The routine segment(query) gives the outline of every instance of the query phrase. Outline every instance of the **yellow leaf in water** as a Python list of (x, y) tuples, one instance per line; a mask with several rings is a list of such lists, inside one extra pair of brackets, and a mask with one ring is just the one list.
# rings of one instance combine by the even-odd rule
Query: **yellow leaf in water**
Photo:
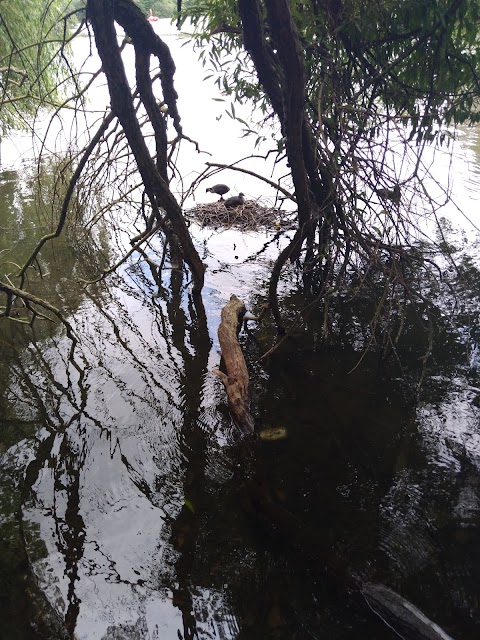
[(273, 427), (271, 428), (266, 428), (259, 432), (260, 439), (263, 441), (273, 441), (277, 440), (286, 439), (288, 435), (286, 428), (282, 427)]
[(187, 507), (192, 513), (195, 513), (195, 510), (191, 501), (186, 498), (184, 498), (184, 503)]

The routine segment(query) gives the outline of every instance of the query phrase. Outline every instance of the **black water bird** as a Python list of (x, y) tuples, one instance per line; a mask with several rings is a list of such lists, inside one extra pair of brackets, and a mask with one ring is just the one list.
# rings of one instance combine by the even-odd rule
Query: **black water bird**
[(237, 207), (244, 204), (245, 202), (244, 194), (239, 192), (238, 196), (233, 196), (227, 199), (224, 203), (225, 207), (230, 208)]
[(386, 189), (377, 189), (376, 192), (377, 195), (385, 199), (390, 200), (397, 204), (400, 202), (401, 196), (401, 191), (399, 185), (395, 185), (394, 190)]
[(230, 189), (227, 185), (223, 184), (218, 184), (213, 186), (206, 189), (206, 192), (214, 193), (218, 195), (220, 195), (220, 201), (223, 201), (223, 195), (227, 193)]

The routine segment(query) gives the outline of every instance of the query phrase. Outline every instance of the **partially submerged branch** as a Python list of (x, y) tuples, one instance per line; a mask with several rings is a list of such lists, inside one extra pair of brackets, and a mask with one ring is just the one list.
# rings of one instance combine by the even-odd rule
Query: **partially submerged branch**
[(249, 376), (244, 357), (237, 338), (246, 310), (244, 303), (233, 294), (228, 302), (223, 308), (221, 314), (221, 322), (218, 330), (218, 334), (222, 355), (224, 372), (218, 370), (214, 372), (221, 378), (226, 390), (228, 403), (232, 418), (242, 432), (251, 434), (254, 430), (254, 421), (250, 412), (249, 385)]
[(42, 237), (33, 251), (20, 270), (18, 275), (20, 279), (20, 289), (24, 284), (27, 270), (35, 261), (39, 253), (46, 242), (59, 237), (63, 230), (66, 220), (70, 202), (82, 172), (90, 156), (98, 144), (114, 117), (113, 113), (109, 113), (102, 122), (96, 133), (85, 150), (70, 180), (65, 197), (63, 201), (61, 213), (55, 231)]
[[(77, 341), (73, 327), (65, 317), (55, 306), (31, 293), (16, 287), (8, 283), (0, 282), (0, 290), (6, 297), (6, 304), (2, 313), (0, 313), (0, 317), (8, 317), (15, 321), (32, 326), (36, 319), (40, 318), (52, 321), (52, 318), (45, 314), (46, 310), (51, 313), (65, 326), (68, 335), (74, 347)], [(15, 300), (20, 300), (30, 314), (28, 321), (16, 318), (12, 314), (12, 310)]]
[(372, 611), (378, 615), (381, 620), (395, 631), (399, 637), (408, 640), (453, 640), (450, 636), (436, 624), (430, 620), (410, 602), (386, 586), (377, 584), (365, 583), (361, 591)]

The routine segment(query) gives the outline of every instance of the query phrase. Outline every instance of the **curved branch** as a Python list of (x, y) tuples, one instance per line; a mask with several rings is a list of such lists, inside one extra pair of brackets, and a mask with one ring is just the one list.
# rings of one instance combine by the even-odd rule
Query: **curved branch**
[[(160, 49), (166, 61), (165, 76), (173, 75), (173, 70), (167, 65), (171, 57), (167, 56), (164, 49), (168, 47), (155, 35), (151, 26), (136, 5), (129, 0), (119, 0), (114, 4), (104, 0), (89, 0), (87, 4), (87, 13), (92, 25), (98, 52), (102, 62), (109, 89), (112, 110), (120, 121), (134, 156), (147, 193), (153, 208), (159, 206), (163, 208), (170, 223), (169, 240), (171, 246), (177, 245), (191, 270), (194, 283), (193, 292), (198, 294), (203, 287), (205, 267), (202, 263), (191, 238), (179, 205), (154, 163), (147, 148), (135, 111), (122, 59), (119, 50), (114, 25), (115, 19), (121, 24), (134, 43), (142, 42), (146, 50), (151, 46), (155, 55)], [(164, 96), (175, 119), (179, 119), (175, 101), (170, 103), (177, 96), (172, 84), (167, 86), (170, 94)]]
[[(45, 319), (51, 320), (52, 319), (38, 312), (32, 305), (38, 306), (54, 314), (62, 323), (65, 327), (68, 335), (74, 346), (77, 342), (73, 327), (58, 309), (48, 302), (22, 289), (0, 281), (0, 291), (6, 294), (10, 304), (7, 305), (7, 310), (10, 310), (11, 306), (11, 301), (14, 297), (22, 300), (27, 308), (33, 315), (32, 321), (28, 324), (32, 324), (36, 316), (42, 317)], [(6, 311), (1, 315), (5, 316), (7, 315)]]
[(278, 296), (277, 289), (282, 269), (286, 262), (299, 252), (303, 239), (302, 229), (298, 229), (290, 243), (282, 250), (277, 259), (272, 270), (269, 285), (269, 305), (275, 321), (278, 335), (285, 335), (285, 328), (283, 325), (278, 302)]
[(284, 119), (283, 114), (283, 100), (282, 95), (285, 82), (281, 69), (277, 63), (273, 52), (267, 40), (263, 26), (264, 21), (261, 7), (258, 0), (239, 0), (238, 5), (239, 14), (242, 22), (244, 46), (254, 62), (258, 77), (266, 92), (283, 126)]
[(113, 113), (109, 113), (102, 122), (96, 133), (87, 147), (70, 181), (64, 200), (59, 220), (55, 231), (42, 237), (32, 253), (26, 261), (20, 271), (18, 275), (20, 279), (20, 287), (23, 287), (27, 270), (34, 262), (45, 243), (60, 236), (66, 220), (69, 204), (79, 178), (91, 154), (99, 142), (101, 138), (112, 121), (114, 117)]
[(115, 19), (134, 42), (135, 46), (141, 45), (146, 50), (158, 58), (162, 72), (161, 81), (164, 99), (168, 107), (169, 114), (179, 135), (183, 135), (177, 105), (178, 95), (175, 89), (173, 80), (175, 72), (175, 65), (168, 46), (163, 41), (155, 32), (139, 7), (130, 0), (117, 0), (114, 4)]
[[(291, 14), (290, 3), (285, 0), (266, 0), (267, 14), (268, 20), (283, 70), (284, 83), (282, 88), (284, 117), (283, 126), (286, 137), (286, 147), (289, 164), (291, 169), (298, 209), (298, 215), (299, 227), (304, 229), (303, 237), (309, 236), (310, 232), (311, 208), (307, 176), (303, 154), (303, 126), (306, 90), (306, 76), (303, 53), (298, 33)], [(297, 250), (299, 255), (301, 246)]]

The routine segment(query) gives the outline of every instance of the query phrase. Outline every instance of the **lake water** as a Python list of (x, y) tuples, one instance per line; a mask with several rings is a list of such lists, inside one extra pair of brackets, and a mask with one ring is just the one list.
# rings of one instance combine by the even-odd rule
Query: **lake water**
[[(36, 293), (62, 307), (80, 338), (74, 351), (60, 327), (39, 320), (33, 328), (0, 322), (2, 362), (0, 373), (0, 497), (1, 637), (6, 639), (62, 637), (62, 630), (79, 640), (121, 639), (252, 639), (387, 639), (398, 637), (365, 607), (359, 606), (308, 562), (307, 557), (242, 510), (231, 482), (238, 462), (231, 453), (232, 427), (221, 383), (212, 372), (221, 359), (216, 335), (221, 307), (234, 292), (252, 307), (261, 305), (271, 262), (279, 252), (274, 230), (252, 234), (196, 228), (195, 240), (208, 267), (202, 307), (195, 307), (186, 290), (175, 285), (175, 273), (167, 275), (161, 297), (145, 261), (135, 256), (105, 283), (83, 288), (78, 279), (94, 279), (103, 258), (100, 251), (64, 238), (42, 250), (39, 267), (49, 278), (31, 277)], [(274, 498), (314, 531), (326, 556), (341, 557), (354, 575), (390, 586), (441, 626), (456, 640), (479, 638), (480, 518), (480, 408), (477, 238), (475, 226), (479, 200), (480, 129), (464, 129), (456, 143), (451, 174), (447, 152), (432, 153), (432, 173), (445, 187), (449, 182), (455, 201), (441, 212), (453, 226), (450, 237), (473, 262), (465, 264), (463, 285), (457, 292), (462, 310), (462, 331), (453, 328), (447, 314), (438, 318), (434, 354), (420, 399), (413, 404), (405, 379), (413, 378), (426, 346), (413, 321), (403, 345), (404, 379), (394, 366), (380, 378), (376, 360), (352, 348), (362, 331), (355, 304), (346, 300), (333, 344), (327, 349), (317, 348), (319, 317), (306, 316), (306, 329), (267, 361), (259, 360), (274, 340), (268, 322), (241, 336), (251, 374), (253, 409), (258, 428), (285, 426), (288, 439), (262, 445), (267, 473)], [(177, 64), (177, 89), (185, 131), (212, 155), (206, 158), (185, 143), (177, 163), (186, 183), (195, 180), (207, 160), (228, 163), (250, 154), (250, 140), (241, 138), (241, 126), (221, 114), (223, 109), (191, 53), (162, 21), (158, 32), (171, 31), (168, 41)], [(19, 135), (3, 144), (0, 180), (1, 255), (19, 265), (49, 222), (48, 202), (55, 185), (47, 162), (40, 201), (31, 158), (32, 137)], [(274, 191), (253, 178), (229, 171), (218, 176), (236, 191), (273, 203)], [(104, 87), (97, 86), (90, 107), (101, 111), (108, 100)], [(294, 288), (285, 292), (285, 305), (292, 318), (299, 308)], [(251, 170), (271, 175), (264, 159), (251, 163)], [(214, 201), (201, 185), (196, 195), (197, 201)], [(1, 277), (17, 267), (5, 260)], [(86, 40), (78, 45), (78, 57), (89, 47)], [(66, 140), (54, 135), (61, 149)]]

